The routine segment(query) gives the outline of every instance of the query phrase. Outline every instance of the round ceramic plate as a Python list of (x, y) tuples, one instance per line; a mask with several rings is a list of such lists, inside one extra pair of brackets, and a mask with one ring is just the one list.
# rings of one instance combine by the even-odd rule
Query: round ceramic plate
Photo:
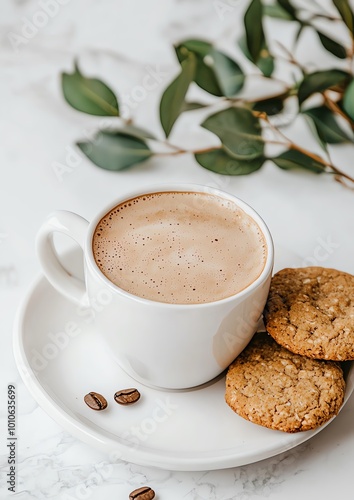
[[(99, 309), (91, 312), (73, 305), (55, 291), (43, 276), (32, 285), (19, 310), (14, 331), (14, 352), (18, 368), (25, 383), (41, 407), (59, 424), (76, 437), (108, 453), (112, 461), (120, 459), (142, 465), (154, 466), (170, 470), (209, 470), (238, 466), (254, 462), (288, 450), (310, 438), (320, 431), (324, 426), (313, 431), (291, 434), (270, 430), (246, 421), (233, 412), (224, 401), (224, 375), (204, 386), (185, 391), (159, 391), (139, 384), (126, 374), (110, 357), (93, 325), (93, 314), (99, 314)], [(112, 399), (117, 390), (136, 386), (141, 393), (141, 400), (129, 407), (120, 406)], [(84, 395), (91, 391), (100, 392), (108, 401), (108, 408), (101, 412), (92, 411), (83, 401)], [(278, 249), (275, 269), (302, 264), (294, 255), (285, 257)], [(71, 252), (66, 259), (66, 267), (76, 275), (82, 265), (80, 252)], [(346, 402), (354, 388), (354, 371), (349, 362), (347, 375)]]

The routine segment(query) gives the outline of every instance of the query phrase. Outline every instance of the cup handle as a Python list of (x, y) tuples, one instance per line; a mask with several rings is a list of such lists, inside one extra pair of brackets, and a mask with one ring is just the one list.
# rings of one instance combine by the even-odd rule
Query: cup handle
[(53, 242), (53, 233), (58, 232), (62, 233), (74, 239), (81, 247), (84, 250), (85, 241), (89, 222), (77, 214), (67, 211), (57, 211), (50, 214), (39, 230), (36, 240), (36, 246), (37, 252), (44, 274), (53, 287), (59, 292), (70, 300), (83, 306), (88, 306), (88, 299), (85, 282), (68, 273), (61, 263), (55, 250)]

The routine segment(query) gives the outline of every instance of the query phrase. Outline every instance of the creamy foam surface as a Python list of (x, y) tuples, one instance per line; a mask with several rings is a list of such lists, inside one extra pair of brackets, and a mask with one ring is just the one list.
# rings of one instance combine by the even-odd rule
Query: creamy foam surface
[(161, 302), (181, 304), (205, 303), (220, 300), (231, 296), (244, 289), (257, 279), (264, 268), (267, 254), (267, 248), (264, 236), (256, 222), (234, 203), (218, 196), (201, 193), (187, 192), (162, 192), (142, 196), (126, 201), (112, 209), (97, 225), (93, 238), (93, 253), (98, 267), (111, 282), (129, 293), (148, 299)]

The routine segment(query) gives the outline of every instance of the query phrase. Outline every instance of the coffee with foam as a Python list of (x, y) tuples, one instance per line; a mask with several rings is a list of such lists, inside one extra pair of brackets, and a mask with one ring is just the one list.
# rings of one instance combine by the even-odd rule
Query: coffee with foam
[(96, 263), (100, 270), (113, 284), (130, 293), (149, 300), (174, 304), (195, 304), (213, 302), (232, 296), (246, 288), (258, 278), (264, 269), (267, 256), (267, 247), (263, 233), (256, 222), (232, 201), (212, 194), (193, 192), (176, 192), (172, 191), (144, 195), (126, 201), (115, 207), (101, 219), (95, 230), (93, 238), (93, 252)]

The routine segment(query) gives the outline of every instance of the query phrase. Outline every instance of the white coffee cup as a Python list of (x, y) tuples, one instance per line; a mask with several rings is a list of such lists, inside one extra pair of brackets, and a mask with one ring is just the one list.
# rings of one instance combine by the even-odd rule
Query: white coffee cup
[[(87, 307), (100, 301), (100, 312), (95, 314), (95, 325), (100, 335), (108, 345), (109, 350), (118, 363), (131, 377), (149, 386), (168, 389), (186, 389), (206, 383), (222, 373), (250, 341), (256, 329), (268, 295), (274, 259), (273, 242), (268, 228), (259, 215), (244, 202), (232, 195), (210, 187), (185, 184), (170, 184), (132, 192), (116, 200), (98, 214), (91, 222), (72, 212), (58, 211), (51, 214), (39, 230), (37, 238), (37, 251), (45, 275), (54, 288), (70, 300)], [(166, 191), (206, 193), (224, 198), (233, 202), (254, 220), (262, 231), (267, 247), (267, 255), (265, 265), (260, 276), (245, 289), (227, 298), (213, 302), (193, 304), (172, 304), (145, 299), (122, 290), (106, 278), (96, 264), (92, 249), (92, 238), (99, 221), (115, 206), (127, 200), (146, 194)], [(72, 237), (82, 248), (84, 255), (85, 281), (80, 280), (67, 272), (60, 262), (53, 246), (53, 235), (56, 231)]]

